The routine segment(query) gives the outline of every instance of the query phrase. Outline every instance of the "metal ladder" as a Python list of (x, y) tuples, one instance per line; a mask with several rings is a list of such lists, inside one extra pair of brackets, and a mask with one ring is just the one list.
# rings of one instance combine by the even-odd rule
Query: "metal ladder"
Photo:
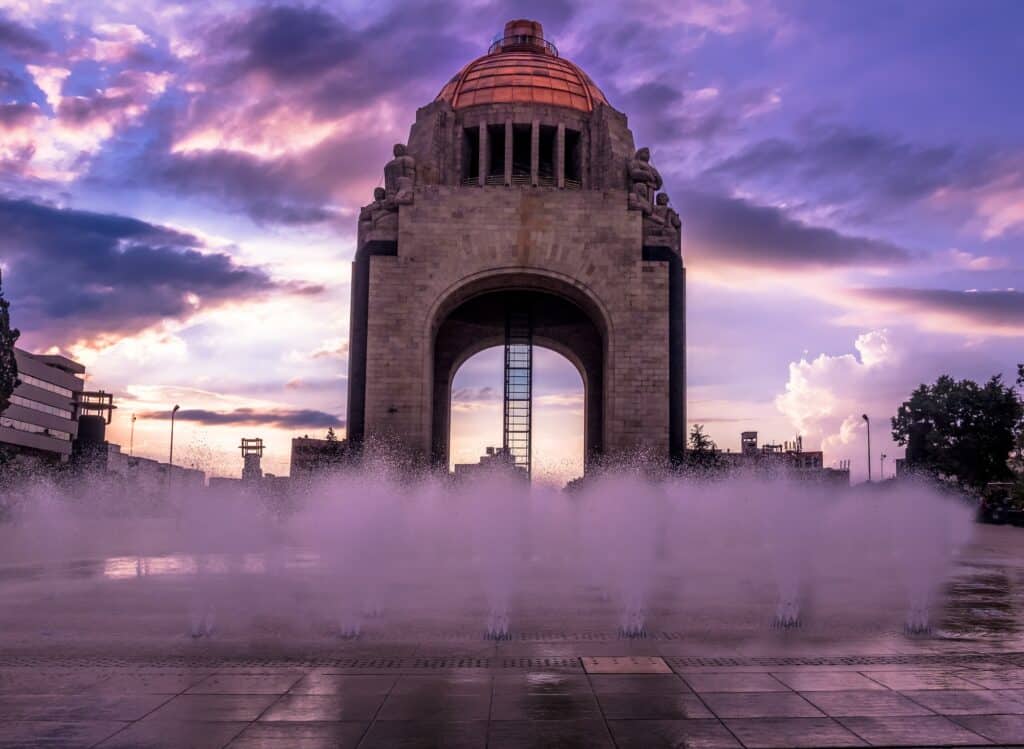
[(532, 321), (528, 311), (511, 310), (506, 315), (504, 390), (503, 445), (511, 456), (516, 467), (525, 469), (528, 476), (531, 471), (532, 387)]

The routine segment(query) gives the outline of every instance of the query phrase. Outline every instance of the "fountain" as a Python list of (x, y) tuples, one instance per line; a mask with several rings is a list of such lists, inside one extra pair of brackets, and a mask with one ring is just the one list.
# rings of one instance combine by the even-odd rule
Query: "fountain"
[(818, 485), (745, 478), (709, 483), (678, 478), (649, 478), (636, 471), (610, 472), (572, 493), (491, 474), (454, 484), (437, 477), (408, 478), (379, 467), (326, 480), (293, 498), (286, 513), (265, 511), (258, 497), (175, 494), (160, 512), (126, 513), (98, 486), (73, 495), (39, 482), (20, 494), (9, 521), (0, 527), (0, 562), (12, 569), (0, 622), (10, 637), (118, 638), (186, 636), (200, 642), (245, 642), (271, 635), (282, 643), (301, 644), (332, 638), (424, 638), (469, 630), (490, 641), (508, 640), (521, 632), (555, 632), (573, 628), (637, 639), (658, 631), (723, 632), (757, 641), (777, 627), (789, 637), (875, 636), (900, 630), (917, 635), (934, 629), (943, 583), (972, 529), (970, 510), (960, 501), (921, 484), (907, 483), (886, 491), (829, 491)]

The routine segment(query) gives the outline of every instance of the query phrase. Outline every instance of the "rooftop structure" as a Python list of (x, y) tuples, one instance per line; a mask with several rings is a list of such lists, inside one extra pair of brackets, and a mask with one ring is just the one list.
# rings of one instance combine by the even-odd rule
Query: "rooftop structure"
[(604, 94), (583, 71), (571, 62), (558, 56), (557, 48), (544, 37), (542, 25), (536, 21), (518, 20), (507, 22), (503, 33), (493, 41), (487, 54), (468, 64), (447, 83), (436, 98), (448, 103), (456, 110), (483, 104), (518, 103), (560, 106), (585, 112), (592, 112), (596, 103), (608, 104)]

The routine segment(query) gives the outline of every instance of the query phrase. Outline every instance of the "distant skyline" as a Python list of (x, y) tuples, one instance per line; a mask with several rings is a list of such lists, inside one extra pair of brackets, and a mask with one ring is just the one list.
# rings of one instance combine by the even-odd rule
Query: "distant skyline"
[[(536, 18), (563, 54), (586, 70), (652, 155), (681, 218), (688, 287), (688, 416), (724, 448), (737, 449), (743, 429), (779, 443), (803, 434), (806, 449), (824, 448), (827, 465), (850, 458), (855, 481), (866, 476), (862, 412), (871, 415), (874, 453), (903, 454), (889, 440), (888, 418), (916, 385), (944, 374), (981, 379), (1002, 371), (1010, 378), (1024, 351), (1024, 102), (1018, 92), (1024, 6), (1014, 0), (891, 2), (700, 0), (682, 3), (473, 2), (264, 4), (242, 0), (209, 0), (205, 3), (0, 0), (0, 266), (21, 345), (35, 351), (58, 350), (87, 364), (91, 386), (115, 392), (118, 405), (110, 437), (128, 449), (131, 413), (136, 413), (135, 453), (166, 460), (169, 408), (179, 403), (174, 458), (216, 474), (240, 473), (239, 438), (264, 437), (266, 471), (286, 474), (291, 437), (344, 430), (349, 283), (358, 208), (369, 201), (395, 142), (405, 142), (415, 113), (513, 17)], [(553, 353), (538, 357), (536, 422), (544, 472), (571, 477), (581, 458), (582, 388), (577, 372)], [(500, 357), (484, 351), (456, 375), (453, 448), (461, 462), (500, 442)]]

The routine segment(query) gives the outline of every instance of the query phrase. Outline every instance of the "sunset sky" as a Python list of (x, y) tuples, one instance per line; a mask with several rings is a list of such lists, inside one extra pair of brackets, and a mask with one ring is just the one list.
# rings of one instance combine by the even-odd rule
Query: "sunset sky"
[[(806, 448), (824, 447), (826, 465), (850, 457), (856, 480), (865, 474), (862, 412), (874, 419), (873, 441), (892, 457), (903, 453), (888, 441), (887, 420), (912, 387), (943, 374), (982, 379), (1024, 360), (1024, 114), (1020, 79), (1024, 48), (1024, 4), (1016, 0), (894, 2), (715, 0), (605, 2), (337, 2), (271, 5), (234, 0), (177, 3), (153, 0), (0, 0), (0, 269), (24, 348), (61, 351), (87, 364), (91, 387), (115, 392), (118, 404), (111, 438), (128, 448), (130, 414), (136, 413), (135, 453), (166, 459), (169, 408), (180, 403), (175, 456), (217, 475), (240, 474), (239, 438), (261, 436), (268, 442), (265, 470), (287, 474), (290, 437), (344, 429), (349, 285), (358, 208), (369, 201), (395, 142), (405, 141), (415, 113), (513, 17), (538, 19), (564, 56), (582, 66), (628, 120), (639, 145), (648, 145), (683, 221), (683, 250), (688, 282), (688, 414), (723, 447), (736, 449), (743, 429), (780, 442), (801, 434)], [(581, 465), (582, 393), (579, 375), (564, 359), (538, 353), (536, 459), (539, 473), (573, 476)], [(457, 460), (474, 460), (488, 444), (500, 444), (501, 359), (494, 350), (470, 360), (456, 377), (453, 448)]]

